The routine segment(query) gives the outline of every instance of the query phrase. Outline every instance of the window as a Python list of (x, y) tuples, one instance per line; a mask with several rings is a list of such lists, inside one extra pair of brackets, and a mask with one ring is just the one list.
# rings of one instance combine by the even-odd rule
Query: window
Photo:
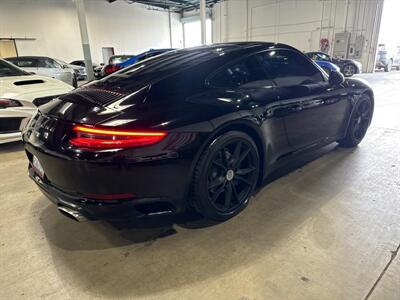
[(40, 66), (39, 59), (37, 58), (31, 58), (17, 57), (19, 58), (15, 58), (7, 59), (11, 62), (19, 67), (24, 68), (36, 68)]
[(26, 72), (5, 61), (0, 59), (0, 77), (13, 76), (20, 76), (27, 75), (30, 74)]
[(225, 87), (232, 88), (241, 86), (242, 87), (255, 87), (268, 85), (269, 87), (272, 83), (270, 79), (269, 81), (266, 74), (263, 70), (261, 66), (255, 58), (254, 56), (250, 56), (233, 65), (227, 67), (221, 71), (211, 78), (210, 83), (212, 86), (219, 87)]
[(331, 61), (330, 57), (326, 54), (324, 53), (317, 53), (317, 58), (318, 56), (317, 60), (324, 61)]
[(320, 71), (311, 63), (300, 54), (289, 50), (275, 50), (257, 54), (257, 58), (267, 74), (273, 79), (278, 86), (287, 86), (307, 84), (322, 82), (325, 81)]
[(132, 55), (116, 55), (111, 57), (110, 56), (109, 63), (109, 64), (113, 65), (125, 62), (127, 60), (133, 57)]

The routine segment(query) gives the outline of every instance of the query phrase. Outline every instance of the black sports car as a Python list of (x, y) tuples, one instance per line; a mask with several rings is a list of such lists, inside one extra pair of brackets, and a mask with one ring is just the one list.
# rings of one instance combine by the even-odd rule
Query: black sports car
[(346, 77), (350, 77), (354, 75), (362, 72), (362, 64), (357, 61), (350, 59), (345, 59), (333, 58), (331, 57), (327, 54), (323, 52), (309, 52), (305, 54), (310, 58), (315, 61), (326, 61), (331, 62), (339, 67), (341, 71), (344, 75)]
[(220, 44), (173, 51), (133, 65), (101, 80), (92, 82), (41, 107), (24, 131), (23, 137), (29, 162), (29, 174), (46, 196), (56, 204), (61, 212), (76, 220), (91, 219), (123, 220), (135, 217), (180, 213), (192, 208), (208, 219), (223, 221), (235, 215), (245, 207), (256, 186), (273, 171), (281, 167), (299, 154), (336, 141), (346, 147), (356, 146), (364, 137), (373, 115), (374, 97), (371, 88), (361, 79), (345, 79), (340, 72), (331, 72), (329, 78), (314, 62), (292, 47), (282, 44), (249, 42)]

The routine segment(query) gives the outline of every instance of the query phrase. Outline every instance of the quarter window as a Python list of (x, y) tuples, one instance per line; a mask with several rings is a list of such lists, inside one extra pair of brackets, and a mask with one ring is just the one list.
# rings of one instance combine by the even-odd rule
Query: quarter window
[(275, 50), (257, 54), (257, 58), (267, 74), (273, 79), (278, 86), (286, 86), (310, 84), (325, 81), (320, 71), (310, 62), (300, 54), (289, 50)]
[(235, 88), (236, 87), (253, 87), (267, 84), (272, 85), (266, 74), (254, 56), (250, 56), (230, 66), (225, 68), (219, 72), (209, 81), (212, 86), (217, 87)]

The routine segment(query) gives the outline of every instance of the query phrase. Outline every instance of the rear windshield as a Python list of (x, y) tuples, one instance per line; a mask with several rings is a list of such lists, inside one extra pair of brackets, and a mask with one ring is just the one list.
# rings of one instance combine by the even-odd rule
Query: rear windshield
[(148, 84), (179, 72), (184, 69), (193, 67), (213, 58), (217, 57), (220, 55), (211, 50), (205, 52), (203, 48), (196, 51), (192, 49), (191, 51), (184, 50), (170, 51), (150, 58), (141, 62), (138, 62), (130, 66), (110, 75), (99, 81), (93, 83), (91, 87), (97, 87), (109, 89), (113, 89), (113, 87), (118, 86), (119, 91), (130, 92), (134, 91)]
[(133, 56), (131, 55), (117, 55), (119, 56), (114, 56), (110, 57), (109, 62), (109, 64), (118, 64), (123, 62), (131, 58)]
[(18, 76), (29, 75), (29, 73), (15, 66), (14, 65), (3, 60), (0, 60), (0, 77), (13, 76)]

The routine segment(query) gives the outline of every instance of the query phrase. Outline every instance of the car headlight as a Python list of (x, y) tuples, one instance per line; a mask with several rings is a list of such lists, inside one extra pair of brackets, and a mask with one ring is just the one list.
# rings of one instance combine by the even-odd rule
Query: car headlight
[(0, 98), (0, 109), (2, 109), (12, 107), (19, 107), (23, 105), (18, 101), (13, 99), (10, 99)]

